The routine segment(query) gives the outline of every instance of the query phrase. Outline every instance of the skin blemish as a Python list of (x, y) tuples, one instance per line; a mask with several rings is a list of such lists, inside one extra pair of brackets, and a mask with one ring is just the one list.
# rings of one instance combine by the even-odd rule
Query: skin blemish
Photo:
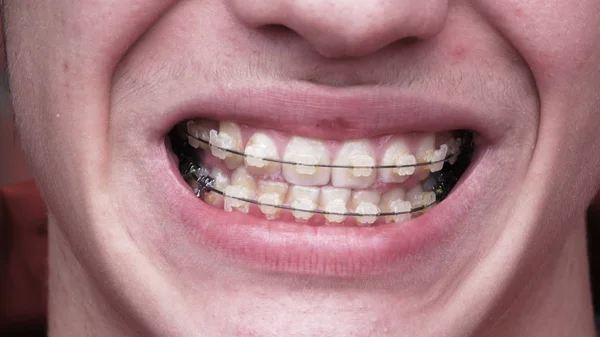
[(460, 45), (451, 49), (449, 55), (451, 59), (455, 62), (459, 62), (463, 60), (466, 56), (467, 55), (467, 51), (465, 47), (461, 45)]

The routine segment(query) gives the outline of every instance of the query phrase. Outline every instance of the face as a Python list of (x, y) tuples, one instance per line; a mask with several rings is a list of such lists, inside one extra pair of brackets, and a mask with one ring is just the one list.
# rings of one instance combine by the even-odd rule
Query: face
[[(282, 334), (432, 336), (506, 333), (521, 328), (509, 318), (527, 314), (534, 297), (556, 289), (536, 283), (565, 265), (565, 250), (583, 259), (584, 232), (584, 211), (600, 185), (598, 137), (600, 68), (600, 1), (582, 0), (575, 5), (565, 1), (352, 1), (229, 0), (223, 1), (18, 1), (6, 1), (6, 33), (13, 99), (23, 144), (50, 211), (51, 307), (70, 295), (59, 286), (68, 283), (72, 293), (90, 295), (87, 312), (96, 312), (97, 329), (117, 328), (147, 334), (179, 336), (205, 331), (207, 335), (273, 336)], [(201, 190), (202, 166), (214, 181), (213, 190)], [(523, 296), (525, 287), (536, 289)]]

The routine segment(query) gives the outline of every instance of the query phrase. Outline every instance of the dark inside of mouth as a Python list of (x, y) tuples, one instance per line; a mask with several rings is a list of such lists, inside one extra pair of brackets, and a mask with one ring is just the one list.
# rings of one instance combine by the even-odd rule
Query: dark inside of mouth
[(441, 171), (435, 172), (431, 174), (432, 179), (428, 181), (433, 183), (431, 189), (436, 195), (436, 200), (441, 201), (447, 197), (462, 175), (467, 169), (472, 159), (473, 154), (475, 150), (475, 145), (472, 132), (463, 130), (456, 132), (456, 136), (461, 138), (462, 142), (461, 147), (461, 151), (456, 161), (453, 165), (445, 164)]
[[(450, 193), (470, 164), (475, 148), (473, 132), (465, 130), (453, 131), (454, 136), (461, 139), (460, 148), (460, 153), (452, 166), (447, 161), (443, 166), (442, 170), (431, 173), (430, 178), (425, 182), (424, 186), (426, 190), (434, 192), (436, 196), (436, 203), (445, 199)], [(180, 125), (175, 127), (168, 135), (169, 141), (173, 151), (177, 156), (179, 160), (179, 166), (180, 172), (185, 179), (189, 172), (189, 164), (201, 164), (200, 157), (198, 159), (197, 150), (188, 143), (187, 138), (182, 136), (181, 130), (185, 128), (185, 122)]]

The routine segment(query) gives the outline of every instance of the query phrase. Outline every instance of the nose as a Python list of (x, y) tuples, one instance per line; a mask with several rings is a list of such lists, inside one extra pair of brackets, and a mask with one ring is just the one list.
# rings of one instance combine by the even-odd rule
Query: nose
[(394, 42), (405, 39), (427, 39), (436, 35), (442, 30), (445, 23), (448, 9), (447, 0), (250, 0), (229, 0), (231, 9), (238, 19), (250, 27), (260, 27), (270, 25), (280, 25), (291, 29), (307, 41), (318, 52), (324, 56), (332, 58), (341, 57), (357, 57), (371, 54)]

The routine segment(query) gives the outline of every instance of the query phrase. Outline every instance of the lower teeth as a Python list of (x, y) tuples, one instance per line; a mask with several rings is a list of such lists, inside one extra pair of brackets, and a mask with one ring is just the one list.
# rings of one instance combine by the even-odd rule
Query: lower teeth
[(336, 188), (327, 186), (317, 187), (291, 185), (273, 181), (261, 181), (257, 183), (255, 178), (242, 167), (235, 170), (230, 177), (217, 167), (211, 169), (198, 158), (197, 145), (192, 147), (187, 139), (182, 141), (175, 131), (171, 133), (171, 143), (180, 163), (180, 172), (195, 194), (210, 205), (232, 212), (242, 212), (272, 220), (274, 219), (294, 221), (316, 225), (324, 224), (368, 226), (386, 223), (396, 223), (420, 216), (433, 206), (446, 198), (470, 162), (470, 158), (474, 148), (471, 132), (461, 131), (458, 136), (460, 143), (459, 154), (449, 154), (441, 162), (432, 165), (444, 166), (440, 170), (431, 173), (425, 181), (407, 190), (390, 184), (379, 191), (369, 190)]

